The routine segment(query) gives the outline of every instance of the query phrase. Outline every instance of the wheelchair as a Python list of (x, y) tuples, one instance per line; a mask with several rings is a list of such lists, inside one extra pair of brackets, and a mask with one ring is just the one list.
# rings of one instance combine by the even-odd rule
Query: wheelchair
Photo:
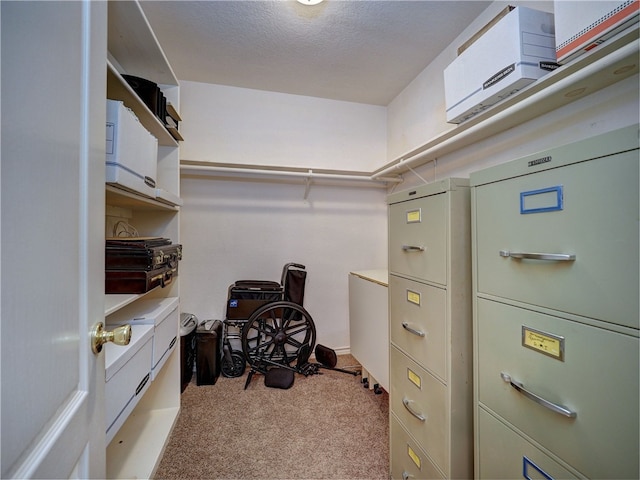
[[(292, 364), (301, 365), (305, 364), (315, 343), (316, 337), (315, 325), (311, 316), (302, 306), (307, 272), (304, 265), (293, 263), (286, 263), (283, 268), (280, 283), (260, 280), (238, 280), (229, 287), (226, 309), (226, 315), (223, 321), (223, 354), (221, 364), (221, 374), (226, 377), (238, 377), (244, 374), (247, 362), (250, 366), (251, 371), (247, 380), (247, 386), (254, 372), (265, 373), (272, 367), (282, 367), (296, 369)], [(239, 343), (241, 350), (237, 348)]]

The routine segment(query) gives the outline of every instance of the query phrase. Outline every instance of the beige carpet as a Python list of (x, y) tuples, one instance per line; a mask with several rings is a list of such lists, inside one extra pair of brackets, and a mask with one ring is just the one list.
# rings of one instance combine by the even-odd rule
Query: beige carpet
[[(388, 416), (388, 393), (377, 395), (362, 386), (361, 377), (321, 369), (322, 375), (304, 376), (296, 373), (293, 386), (286, 390), (265, 387), (263, 375), (255, 375), (247, 390), (243, 390), (247, 374), (237, 378), (220, 377), (214, 386), (196, 386), (195, 377), (181, 396), (182, 409), (155, 478), (160, 479), (389, 479)], [(348, 366), (356, 364), (352, 356), (339, 356), (338, 366)]]

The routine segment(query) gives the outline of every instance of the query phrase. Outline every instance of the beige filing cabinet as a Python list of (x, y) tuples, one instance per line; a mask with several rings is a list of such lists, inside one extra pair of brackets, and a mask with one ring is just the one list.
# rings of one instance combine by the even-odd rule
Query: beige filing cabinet
[(471, 478), (473, 471), (472, 420), (472, 329), (470, 227), (470, 190), (466, 179), (452, 178), (389, 195), (389, 216), (390, 432), (391, 477), (395, 479), (454, 478)]
[(639, 255), (639, 170), (638, 129), (636, 125), (471, 174), (472, 196), (474, 282), (474, 353), (475, 475), (479, 478), (639, 478)]

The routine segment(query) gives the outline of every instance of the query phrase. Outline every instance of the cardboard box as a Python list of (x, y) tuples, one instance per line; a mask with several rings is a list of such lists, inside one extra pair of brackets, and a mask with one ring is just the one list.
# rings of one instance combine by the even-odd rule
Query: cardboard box
[(157, 171), (158, 142), (156, 138), (144, 128), (133, 112), (120, 101), (112, 100), (107, 100), (106, 145), (106, 182), (114, 184), (123, 188), (155, 199), (155, 187)]
[(565, 64), (603, 43), (614, 36), (638, 22), (640, 4), (639, 0), (584, 2), (562, 1), (554, 1), (556, 33), (556, 51), (558, 62)]
[(538, 79), (557, 67), (555, 52), (554, 18), (552, 13), (521, 7), (516, 7), (502, 18), (455, 59), (444, 71), (446, 110), (446, 122), (459, 124), (492, 106)]

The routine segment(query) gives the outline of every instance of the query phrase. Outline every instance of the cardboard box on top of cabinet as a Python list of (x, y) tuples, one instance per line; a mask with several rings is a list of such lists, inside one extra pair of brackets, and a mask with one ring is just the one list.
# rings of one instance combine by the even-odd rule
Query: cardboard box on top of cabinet
[(146, 130), (132, 111), (126, 107), (122, 101), (107, 100), (106, 143), (106, 182), (114, 184), (127, 190), (133, 191), (152, 198), (156, 198), (156, 191), (155, 186), (157, 170), (158, 141), (151, 133)]
[(565, 64), (603, 43), (616, 35), (638, 23), (639, 18), (640, 4), (639, 0), (584, 2), (562, 1), (555, 0), (554, 5), (556, 32), (556, 47), (557, 61)]
[(555, 50), (554, 17), (552, 13), (521, 7), (516, 7), (508, 13), (460, 54), (444, 71), (446, 114), (446, 122), (459, 124), (492, 106), (528, 85), (557, 67)]

